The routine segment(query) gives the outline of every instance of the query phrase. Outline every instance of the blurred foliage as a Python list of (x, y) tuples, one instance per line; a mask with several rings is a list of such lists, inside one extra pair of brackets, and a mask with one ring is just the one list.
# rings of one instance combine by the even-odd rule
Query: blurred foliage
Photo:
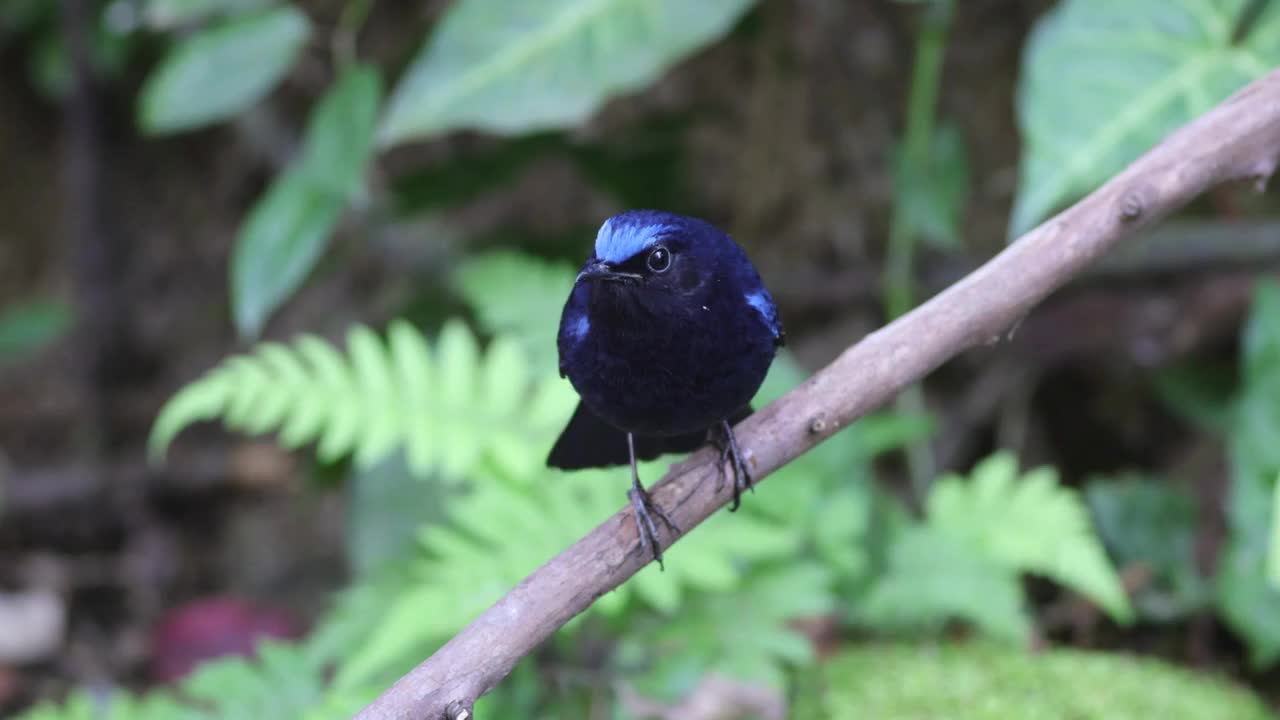
[(1280, 64), (1280, 7), (1266, 3), (1257, 18), (1247, 16), (1253, 0), (1064, 0), (1038, 22), (1027, 43), (1018, 96), (1018, 116), (1024, 140), (1018, 193), (1009, 225), (1010, 238), (1022, 234), (1059, 207), (1096, 188), (1170, 132), (1203, 113), (1237, 89)]
[(798, 720), (853, 720), (864, 717), (879, 720), (1008, 720), (1015, 717), (1043, 720), (1198, 720), (1206, 718), (1231, 718), (1235, 720), (1270, 720), (1275, 717), (1253, 694), (1220, 681), (1148, 659), (1062, 649), (1033, 654), (1002, 646), (976, 643), (933, 646), (871, 645), (844, 652), (827, 663), (821, 670), (822, 689), (806, 698), (793, 716)]
[(304, 648), (266, 642), (258, 646), (256, 660), (236, 658), (204, 664), (171, 691), (154, 691), (139, 697), (120, 691), (97, 693), (82, 691), (75, 693), (61, 705), (46, 703), (35, 706), (22, 715), (23, 720), (227, 720), (249, 718), (296, 718), (300, 720), (337, 720), (350, 717), (376, 696), (376, 689), (367, 688), (339, 693), (326, 689), (323, 671), (325, 658), (318, 657)]
[(245, 14), (180, 40), (150, 76), (139, 98), (139, 123), (144, 131), (157, 134), (195, 129), (228, 119), (260, 101), (283, 79), (296, 60), (310, 33), (310, 24), (305, 13), (286, 5), (257, 13)]
[(301, 286), (325, 250), (344, 208), (361, 194), (381, 93), (381, 79), (376, 69), (359, 65), (348, 67), (312, 111), (304, 136), (299, 160), (277, 178), (251, 211), (242, 227), (231, 259), (231, 293), (233, 314), (239, 333), (245, 337), (257, 337), (272, 312)]
[[(281, 442), (293, 448), (314, 441), (323, 457), (354, 453), (357, 490), (372, 481), (423, 487), (409, 493), (426, 507), (404, 509), (403, 492), (363, 490), (352, 498), (356, 517), (405, 517), (384, 535), (363, 533), (384, 561), (363, 560), (363, 579), (343, 596), (310, 641), (319, 654), (338, 659), (333, 685), (337, 692), (387, 682), (450, 637), (536, 567), (618, 510), (622, 497), (616, 470), (563, 473), (544, 467), (544, 452), (576, 401), (570, 386), (555, 376), (554, 336), (559, 307), (542, 306), (556, 283), (571, 283), (572, 269), (506, 251), (475, 258), (458, 269), (454, 285), (492, 336), (485, 352), (461, 320), (448, 320), (433, 344), (401, 320), (392, 323), (386, 343), (362, 326), (350, 332), (346, 356), (312, 336), (287, 345), (267, 343), (228, 361), (175, 396), (156, 421), (152, 449), (161, 453), (180, 429), (195, 420), (221, 418), (232, 428), (255, 434), (279, 429)], [(887, 539), (887, 565), (877, 568), (862, 548), (871, 540), (870, 459), (927, 436), (933, 425), (926, 417), (874, 415), (778, 472), (736, 516), (719, 512), (670, 550), (667, 573), (650, 566), (560, 633), (569, 640), (610, 627), (616, 668), (645, 668), (627, 673), (638, 692), (666, 701), (678, 700), (709, 673), (786, 690), (790, 669), (813, 661), (810, 642), (790, 628), (796, 620), (827, 615), (835, 608), (838, 588), (869, 587), (852, 617), (887, 631), (907, 618), (914, 629), (939, 628), (948, 620), (968, 621), (992, 636), (1025, 643), (1030, 629), (1018, 573), (1037, 572), (1093, 597), (1120, 620), (1128, 617), (1128, 605), (1074, 492), (1057, 486), (1053, 470), (1039, 469), (1020, 477), (1014, 457), (1000, 453), (977, 466), (971, 479), (950, 475), (934, 485), (923, 522), (903, 521)], [(786, 353), (780, 355), (756, 402), (762, 405), (799, 382), (803, 375)], [(657, 478), (664, 463), (644, 463), (641, 477)], [(520, 418), (507, 433), (504, 418)]]
[(543, 461), (543, 454), (570, 416), (577, 399), (571, 388), (553, 375), (531, 378), (525, 352), (516, 340), (499, 336), (482, 355), (474, 334), (461, 322), (447, 323), (433, 352), (421, 335), (405, 322), (392, 323), (386, 343), (365, 326), (356, 326), (348, 333), (348, 358), (316, 336), (304, 335), (290, 346), (268, 341), (247, 355), (233, 357), (178, 393), (160, 412), (150, 442), (153, 457), (161, 457), (174, 436), (194, 421), (222, 418), (228, 427), (257, 435), (276, 430), (284, 447), (297, 448), (315, 441), (319, 458), (328, 461), (352, 454), (358, 468), (372, 467), (403, 445), (411, 470), (425, 476), (437, 469), (447, 478), (463, 478), (487, 460), (500, 470), (520, 472)]
[(1175, 620), (1203, 607), (1213, 608), (1249, 648), (1254, 667), (1261, 669), (1280, 661), (1280, 594), (1272, 570), (1280, 559), (1277, 534), (1280, 529), (1280, 509), (1277, 500), (1280, 465), (1280, 333), (1280, 285), (1267, 280), (1259, 285), (1243, 335), (1240, 368), (1233, 372), (1216, 365), (1187, 364), (1162, 373), (1154, 385), (1173, 409), (1206, 432), (1220, 434), (1229, 451), (1230, 486), (1227, 505), (1228, 537), (1212, 578), (1202, 579), (1194, 558), (1194, 536), (1198, 523), (1192, 499), (1163, 480), (1126, 478), (1118, 482), (1098, 480), (1089, 488), (1090, 500), (1102, 534), (1121, 565), (1139, 565), (1153, 574), (1152, 584), (1138, 593), (1138, 607), (1149, 620)]
[(558, 363), (556, 346), (557, 322), (565, 301), (565, 288), (572, 286), (577, 271), (568, 263), (545, 261), (515, 252), (499, 251), (474, 256), (464, 261), (454, 273), (454, 283), (460, 295), (473, 309), (480, 327), (492, 334), (510, 334), (523, 344), (535, 369), (543, 373), (556, 368)]
[(650, 84), (679, 59), (726, 34), (734, 22), (754, 4), (754, 0), (706, 0), (694, 4), (680, 0), (591, 0), (528, 0), (515, 7), (505, 0), (462, 0), (452, 4), (390, 98), (379, 136), (384, 146), (459, 128), (476, 128), (503, 134), (574, 125), (586, 119), (606, 98)]
[(1165, 478), (1147, 478), (1132, 474), (1110, 479), (1096, 478), (1088, 484), (1086, 496), (1098, 530), (1117, 566), (1143, 568), (1146, 579), (1136, 591), (1133, 600), (1141, 619), (1159, 622), (1180, 620), (1203, 608), (1211, 598), (1210, 587), (1196, 569), (1195, 549), (1198, 520), (1194, 500), (1189, 494)]
[(1225, 619), (1249, 646), (1255, 666), (1268, 666), (1280, 659), (1280, 591), (1268, 580), (1268, 552), (1273, 552), (1272, 529), (1280, 520), (1273, 511), (1280, 462), (1280, 376), (1280, 285), (1268, 280), (1258, 286), (1251, 315), (1244, 329), (1241, 382), (1233, 403), (1234, 410), (1227, 437), (1231, 465), (1231, 486), (1227, 512), (1231, 535), (1220, 561), (1217, 578), (1217, 603)]
[(22, 303), (0, 308), (0, 364), (38, 352), (64, 334), (70, 329), (73, 319), (71, 308), (60, 302), (41, 300)]
[[(1230, 536), (1217, 577), (1201, 579), (1194, 566), (1195, 511), (1190, 498), (1168, 481), (1134, 476), (1094, 479), (1083, 493), (1061, 485), (1053, 467), (1021, 472), (1014, 454), (997, 450), (965, 475), (936, 475), (913, 459), (923, 515), (875, 487), (872, 463), (885, 453), (911, 449), (917, 460), (936, 424), (919, 397), (864, 419), (777, 472), (736, 515), (718, 513), (670, 550), (667, 573), (649, 567), (562, 630), (477, 707), (481, 717), (583, 717), (603, 692), (618, 719), (633, 714), (618, 687), (657, 701), (677, 702), (712, 675), (757, 684), (802, 701), (796, 717), (1266, 717), (1248, 695), (1134, 659), (1059, 652), (1031, 657), (1017, 649), (1037, 633), (1024, 575), (1041, 576), (1085, 597), (1117, 621), (1174, 622), (1206, 607), (1216, 610), (1250, 647), (1260, 668), (1280, 658), (1280, 596), (1267, 572), (1279, 566), (1280, 289), (1260, 289), (1239, 371), (1188, 365), (1160, 373), (1159, 389), (1177, 411), (1228, 440), (1233, 467)], [(610, 469), (563, 474), (544, 467), (544, 455), (577, 399), (556, 373), (555, 330), (574, 266), (507, 250), (461, 258), (447, 286), (468, 313), (421, 330), (401, 318), (380, 335), (362, 324), (349, 329), (344, 349), (310, 334), (286, 343), (263, 342), (217, 366), (173, 396), (154, 424), (149, 448), (157, 459), (185, 427), (205, 419), (313, 452), (324, 462), (350, 460), (350, 557), (357, 577), (306, 641), (295, 646), (264, 645), (257, 659), (210, 662), (172, 692), (75, 694), (60, 706), (40, 705), (23, 718), (131, 718), (348, 717), (377, 691), (454, 634), (522, 577), (623, 506), (625, 474)], [(607, 100), (650, 84), (671, 66), (725, 35), (755, 4), (749, 0), (535, 0), (454, 0), (424, 36), (420, 50), (398, 77), (370, 64), (338, 36), (357, 34), (367, 6), (353, 0), (334, 29), (310, 21), (299, 4), (261, 0), (144, 0), (114, 4), (93, 25), (91, 60), (101, 74), (119, 71), (140, 39), (161, 45), (137, 102), (137, 122), (149, 134), (179, 133), (244, 118), (332, 33), (331, 83), (314, 96), (295, 156), (267, 185), (241, 225), (230, 268), (232, 318), (242, 338), (255, 339), (315, 270), (349, 209), (387, 208), (405, 214), (455, 205), (509, 180), (541, 157), (562, 157), (618, 203), (682, 209), (682, 116), (650, 122), (618, 144), (569, 133)], [(1237, 39), (1247, 0), (1065, 0), (1039, 22), (1026, 51), (1018, 110), (1026, 141), (1013, 229), (1023, 229), (1096, 185), (1174, 127), (1280, 61), (1280, 11), (1268, 6)], [(936, 109), (947, 39), (959, 2), (924, 0), (903, 133), (890, 152), (895, 196), (885, 275), (885, 309), (897, 316), (913, 305), (916, 241), (957, 249), (973, 178), (961, 128)], [(72, 75), (52, 2), (14, 0), (0, 5), (0, 40), (26, 35), (38, 86), (55, 97), (68, 92)], [(927, 638), (958, 622), (1000, 645), (875, 647), (843, 653), (816, 672), (814, 643), (797, 628), (815, 619), (852, 631)], [(382, 149), (460, 129), (524, 136), (479, 145), (380, 183), (366, 181)], [(57, 304), (9, 308), (0, 319), (0, 357), (35, 351), (65, 331), (70, 313)], [(803, 380), (804, 371), (784, 352), (755, 400), (760, 407)], [(1103, 547), (1121, 567), (1144, 566), (1150, 576), (1130, 602)], [(645, 482), (659, 478), (667, 463), (645, 463)]]
[(1075, 491), (1058, 486), (1055, 470), (1042, 467), (1019, 477), (1016, 458), (1010, 453), (997, 453), (977, 465), (968, 480), (951, 474), (935, 482), (928, 498), (925, 521), (898, 528), (891, 541), (884, 575), (875, 580), (866, 596), (858, 599), (854, 612), (856, 618), (871, 628), (909, 628), (934, 626), (953, 618), (968, 620), (990, 635), (1028, 644), (1031, 622), (1017, 574), (1025, 572), (1044, 575), (1091, 598), (1119, 621), (1128, 622), (1133, 614), (1120, 582), (1094, 534), (1087, 514)]

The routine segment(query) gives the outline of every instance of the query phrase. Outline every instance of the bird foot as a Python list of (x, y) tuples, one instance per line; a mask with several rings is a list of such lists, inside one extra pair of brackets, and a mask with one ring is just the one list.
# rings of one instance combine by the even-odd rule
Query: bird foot
[(653, 517), (657, 516), (670, 530), (677, 534), (682, 534), (682, 530), (671, 518), (651, 497), (642, 487), (637, 486), (628, 491), (628, 496), (631, 502), (642, 547), (647, 545), (661, 570), (665, 569), (663, 565), (663, 555), (658, 541), (657, 530)]
[(716, 487), (717, 493), (722, 489), (726, 478), (726, 465), (732, 468), (734, 476), (733, 493), (733, 503), (729, 510), (734, 513), (740, 506), (741, 494), (748, 489), (754, 493), (754, 486), (744, 458), (738, 447), (731, 427), (726, 420), (714, 427), (712, 442), (720, 449), (720, 459), (718, 467), (718, 479)]

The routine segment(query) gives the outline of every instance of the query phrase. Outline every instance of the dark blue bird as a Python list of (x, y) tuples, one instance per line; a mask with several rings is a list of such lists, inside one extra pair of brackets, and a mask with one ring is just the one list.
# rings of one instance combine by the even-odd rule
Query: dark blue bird
[(641, 538), (662, 565), (653, 514), (676, 532), (681, 531), (647, 493), (638, 479), (635, 462), (668, 453), (686, 453), (709, 441), (721, 450), (721, 482), (727, 462), (734, 475), (734, 511), (752, 481), (731, 427), (752, 412), (749, 406), (785, 336), (774, 302), (744, 251), (729, 236), (703, 220), (657, 211), (635, 209), (608, 218), (597, 234), (594, 250), (581, 269), (563, 311), (558, 336), (560, 371), (580, 395), (580, 404), (548, 456), (548, 466), (570, 469), (631, 464), (633, 488), (628, 492)]

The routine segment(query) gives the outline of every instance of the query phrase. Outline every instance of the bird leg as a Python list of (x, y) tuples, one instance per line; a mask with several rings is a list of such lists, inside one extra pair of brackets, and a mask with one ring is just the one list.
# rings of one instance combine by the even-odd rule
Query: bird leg
[(734, 476), (733, 495), (733, 503), (729, 511), (734, 512), (739, 508), (740, 504), (741, 493), (746, 490), (754, 491), (754, 486), (744, 458), (738, 447), (732, 428), (726, 419), (717, 424), (712, 426), (711, 441), (719, 448), (721, 453), (718, 471), (717, 493), (723, 486), (726, 473), (725, 467), (726, 463), (733, 469)]
[(627, 437), (632, 475), (632, 488), (627, 492), (631, 502), (642, 547), (647, 544), (660, 569), (664, 569), (662, 552), (657, 539), (657, 530), (653, 518), (654, 514), (671, 530), (677, 534), (682, 532), (680, 528), (660, 506), (654, 502), (639, 480), (634, 445), (633, 433), (627, 433)]

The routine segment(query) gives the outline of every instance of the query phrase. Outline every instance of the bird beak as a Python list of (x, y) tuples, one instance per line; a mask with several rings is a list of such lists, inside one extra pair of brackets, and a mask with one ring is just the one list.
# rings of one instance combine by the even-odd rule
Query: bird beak
[(575, 281), (575, 285), (587, 279), (597, 279), (615, 282), (626, 282), (640, 280), (641, 276), (633, 273), (617, 272), (610, 263), (599, 260), (591, 260), (582, 268)]

